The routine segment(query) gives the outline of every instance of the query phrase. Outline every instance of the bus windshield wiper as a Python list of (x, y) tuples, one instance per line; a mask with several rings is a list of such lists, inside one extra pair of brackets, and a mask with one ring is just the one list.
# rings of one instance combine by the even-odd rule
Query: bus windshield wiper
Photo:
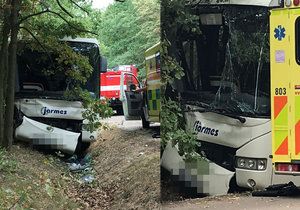
[(213, 107), (205, 103), (201, 102), (197, 102), (197, 104), (198, 108), (194, 109), (190, 109), (192, 108), (188, 106), (186, 112), (198, 112), (202, 113), (207, 112), (211, 112), (223, 115), (234, 119), (238, 119), (241, 123), (245, 123), (247, 119), (241, 116), (230, 113), (230, 112), (235, 111), (233, 112), (237, 111), (235, 110), (230, 111), (229, 106), (226, 110), (226, 108), (217, 107)]
[(246, 118), (245, 118), (241, 116), (229, 113), (224, 110), (226, 109), (214, 108), (209, 107), (209, 108), (200, 107), (196, 109), (190, 109), (188, 108), (187, 112), (198, 112), (202, 113), (207, 112), (211, 112), (219, 114), (235, 119), (239, 120), (241, 123), (245, 123), (246, 122)]
[(241, 123), (245, 123), (246, 122), (246, 118), (243, 117), (235, 114), (229, 113), (227, 109), (221, 108), (214, 108), (216, 109), (212, 109), (211, 112), (214, 112), (228, 117), (239, 120)]

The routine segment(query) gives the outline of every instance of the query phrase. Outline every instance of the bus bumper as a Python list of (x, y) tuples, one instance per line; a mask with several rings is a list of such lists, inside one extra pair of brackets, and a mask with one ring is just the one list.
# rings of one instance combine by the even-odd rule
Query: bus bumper
[(75, 151), (80, 133), (73, 132), (62, 129), (45, 124), (31, 119), (24, 116), (21, 125), (18, 126), (15, 131), (15, 137), (18, 139), (30, 142), (34, 145), (49, 146), (53, 149), (57, 149), (70, 154), (73, 154)]
[(224, 195), (228, 193), (230, 181), (234, 175), (234, 173), (215, 164), (216, 163), (211, 162), (206, 159), (198, 158), (200, 159), (192, 162), (185, 162), (179, 154), (178, 155), (178, 150), (169, 143), (165, 149), (162, 156), (161, 161), (161, 166), (169, 171), (171, 175), (175, 180), (180, 182), (184, 182), (185, 186), (195, 188), (197, 189), (197, 193), (201, 194), (214, 195)]

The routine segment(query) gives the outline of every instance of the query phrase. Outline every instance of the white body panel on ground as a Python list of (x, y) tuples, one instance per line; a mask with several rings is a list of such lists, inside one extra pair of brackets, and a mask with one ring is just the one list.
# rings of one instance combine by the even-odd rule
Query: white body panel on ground
[(212, 162), (206, 159), (200, 159), (191, 163), (186, 163), (183, 159), (178, 153), (177, 147), (172, 147), (170, 142), (166, 147), (162, 156), (161, 161), (161, 166), (171, 172), (171, 175), (177, 177), (178, 181), (185, 182), (185, 186), (196, 188), (198, 193), (208, 194), (213, 195), (222, 195), (227, 193), (229, 189), (229, 183), (234, 174), (234, 173), (228, 170), (223, 168)]
[(51, 146), (51, 148), (61, 150), (71, 154), (75, 151), (80, 133), (77, 133), (50, 126), (30, 119), (24, 116), (22, 124), (16, 128), (15, 133), (15, 138), (30, 141), (35, 145)]
[(31, 117), (61, 119), (74, 120), (78, 120), (78, 124), (82, 119), (84, 124), (88, 124), (87, 120), (83, 120), (82, 113), (84, 110), (82, 107), (82, 103), (78, 101), (52, 100), (53, 99), (28, 99), (18, 99), (15, 101), (15, 105), (24, 115), (22, 124), (17, 127), (15, 131), (15, 137), (18, 139), (27, 141), (35, 145), (50, 145), (52, 148), (57, 149), (70, 154), (74, 153), (80, 136), (81, 134), (82, 142), (91, 142), (97, 139), (98, 135), (98, 131), (90, 132), (83, 129), (80, 133), (74, 132), (56, 127), (30, 119)]

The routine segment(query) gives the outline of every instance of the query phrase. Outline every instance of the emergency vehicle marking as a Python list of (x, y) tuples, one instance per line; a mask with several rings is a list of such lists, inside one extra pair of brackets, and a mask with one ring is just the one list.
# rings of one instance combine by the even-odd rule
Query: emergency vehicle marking
[(147, 79), (147, 88), (148, 86), (147, 95), (147, 108), (150, 116), (158, 116), (159, 114), (160, 109), (161, 105), (160, 96), (160, 52), (152, 52), (153, 54), (149, 56), (145, 56), (146, 58)]
[(154, 90), (149, 90), (147, 91), (148, 99), (148, 109), (151, 110), (155, 110), (155, 111), (160, 109), (160, 89), (152, 89)]
[(281, 50), (276, 50), (275, 53), (275, 59), (276, 63), (284, 63), (285, 61), (285, 51)]
[[(295, 155), (298, 155), (300, 152), (300, 96), (295, 96), (295, 123), (296, 121), (295, 128)], [(296, 86), (295, 87), (296, 89)]]
[(277, 149), (275, 152), (276, 155), (287, 155), (288, 153), (288, 137), (286, 137), (281, 144)]
[(285, 30), (286, 32), (285, 28), (280, 25), (277, 25), (279, 26), (275, 28), (274, 31), (275, 34), (274, 35), (275, 39), (278, 39), (280, 41), (285, 38)]
[(276, 128), (274, 132), (275, 154), (278, 155), (287, 155), (288, 153), (288, 130), (283, 128), (288, 126), (288, 111), (287, 100), (287, 96), (274, 96), (274, 123)]

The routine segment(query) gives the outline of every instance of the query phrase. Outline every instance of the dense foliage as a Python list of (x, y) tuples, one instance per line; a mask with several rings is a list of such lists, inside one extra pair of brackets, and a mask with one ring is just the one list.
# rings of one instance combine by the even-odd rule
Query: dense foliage
[(132, 64), (136, 64), (140, 70), (140, 76), (145, 77), (144, 66), (144, 54), (145, 50), (157, 43), (160, 39), (160, 4), (158, 0), (126, 0), (124, 3), (116, 2), (108, 7), (105, 11), (101, 12), (96, 13), (93, 16), (94, 28), (99, 34), (98, 38), (104, 47), (104, 51), (103, 52), (108, 59), (109, 68), (117, 65)]
[(173, 87), (176, 80), (180, 80), (185, 74), (181, 64), (177, 61), (178, 53), (176, 49), (176, 44), (182, 36), (188, 36), (192, 32), (200, 33), (198, 30), (198, 23), (196, 16), (192, 15), (184, 2), (179, 0), (172, 1), (162, 0), (162, 11), (161, 15), (162, 37), (163, 42), (162, 49), (162, 91), (163, 99), (161, 119), (162, 150), (169, 142), (173, 145), (178, 145), (179, 154), (183, 156), (187, 160), (193, 159), (198, 157), (196, 151), (197, 140), (195, 134), (185, 129), (184, 108), (181, 103), (180, 98), (176, 91)]

